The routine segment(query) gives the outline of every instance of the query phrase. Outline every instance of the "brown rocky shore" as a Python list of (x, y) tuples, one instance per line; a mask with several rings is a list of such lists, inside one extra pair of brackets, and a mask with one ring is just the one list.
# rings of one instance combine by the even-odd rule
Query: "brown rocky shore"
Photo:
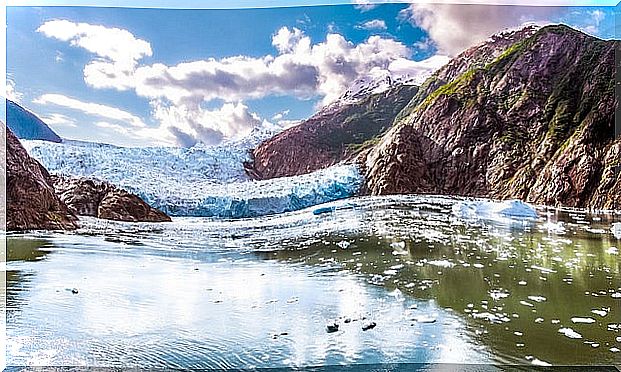
[(6, 161), (7, 215), (6, 225), (8, 231), (35, 230), (72, 230), (78, 227), (78, 216), (90, 216), (112, 220), (135, 222), (164, 222), (172, 220), (164, 213), (151, 207), (137, 196), (106, 182), (82, 178), (75, 178), (51, 175), (41, 164), (30, 156), (10, 129), (6, 128)]

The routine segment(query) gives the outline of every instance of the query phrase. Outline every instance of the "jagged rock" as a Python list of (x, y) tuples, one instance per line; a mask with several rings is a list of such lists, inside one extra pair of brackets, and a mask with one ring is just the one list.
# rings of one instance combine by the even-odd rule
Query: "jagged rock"
[(75, 213), (79, 215), (96, 217), (105, 219), (132, 222), (170, 222), (171, 218), (164, 213), (151, 207), (137, 196), (104, 181), (79, 177), (55, 176), (52, 179), (56, 192), (62, 201)]
[(264, 179), (305, 174), (336, 164), (344, 160), (352, 158), (362, 150), (370, 148), (391, 125), (396, 114), (407, 104), (417, 91), (419, 87), (408, 85), (398, 85), (385, 92), (374, 94), (350, 104), (340, 104), (328, 106), (300, 124), (282, 132), (258, 146), (253, 152), (253, 164), (246, 164), (246, 171), (251, 178)]
[[(77, 228), (76, 222), (77, 218), (57, 196), (54, 192), (49, 173), (37, 161), (30, 157), (15, 135), (7, 127), (6, 132), (6, 176), (7, 204), (7, 218), (6, 222), (7, 230), (36, 230), (43, 229), (47, 230), (60, 229), (69, 230)], [(3, 124), (1, 128), (6, 128)]]
[[(621, 187), (616, 169), (620, 160), (621, 139), (615, 137), (614, 50), (620, 46), (620, 41), (603, 41), (561, 25), (545, 27), (505, 47), (501, 54), (490, 54), (487, 46), (480, 57), (475, 49), (467, 51), (477, 63), (464, 72), (464, 64), (449, 64), (426, 82), (411, 103), (398, 115), (399, 119), (366, 157), (366, 192), (371, 194), (428, 193), (489, 197), (503, 199), (519, 199), (538, 204), (605, 209), (621, 209)], [(444, 84), (446, 76), (453, 78)]]

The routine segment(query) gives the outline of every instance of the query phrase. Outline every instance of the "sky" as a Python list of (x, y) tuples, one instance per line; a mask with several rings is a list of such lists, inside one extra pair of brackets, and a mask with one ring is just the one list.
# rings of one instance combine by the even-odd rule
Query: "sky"
[(7, 96), (38, 115), (62, 137), (127, 146), (190, 146), (200, 143), (210, 145), (245, 136), (256, 127), (286, 126), (311, 114), (341, 96), (356, 79), (387, 74), (398, 76), (405, 74), (419, 82), (460, 52), (499, 31), (529, 23), (564, 23), (600, 38), (614, 38), (614, 7), (461, 5), (412, 3), (378, 4), (355, 0), (353, 4), (270, 8), (223, 9), (166, 9), (60, 6), (7, 6), (7, 25)]

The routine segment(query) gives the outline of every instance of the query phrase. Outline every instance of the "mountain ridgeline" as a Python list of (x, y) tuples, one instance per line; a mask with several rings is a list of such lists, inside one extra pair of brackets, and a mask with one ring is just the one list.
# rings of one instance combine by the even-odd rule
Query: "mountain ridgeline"
[(372, 147), (379, 139), (382, 134), (390, 128), (395, 117), (399, 113), (418, 91), (418, 87), (411, 85), (398, 85), (388, 91), (369, 95), (354, 103), (345, 105), (335, 104), (326, 107), (310, 118), (297, 125), (282, 132), (259, 145), (253, 152), (254, 162), (245, 167), (253, 178), (264, 179), (305, 174), (336, 164), (344, 160), (351, 159), (363, 149)]
[[(364, 193), (373, 195), (419, 193), (488, 197), (500, 199), (515, 198), (538, 204), (599, 209), (621, 209), (621, 185), (617, 171), (621, 158), (621, 139), (615, 137), (615, 49), (620, 47), (620, 41), (603, 41), (563, 25), (551, 25), (539, 29), (528, 27), (518, 31), (499, 34), (457, 56), (416, 89), (401, 90), (402, 86), (393, 87), (381, 95), (392, 99), (369, 106), (360, 101), (338, 111), (339, 118), (320, 112), (323, 121), (352, 122), (362, 110), (367, 120), (382, 128), (369, 135), (365, 145), (326, 159), (312, 155), (319, 144), (314, 138), (301, 134), (319, 131), (312, 127), (314, 117), (260, 145), (255, 151), (255, 166), (263, 178), (300, 174), (344, 160), (358, 162), (365, 176)], [(338, 148), (345, 125), (332, 125), (327, 135), (333, 140), (332, 148)], [(285, 151), (282, 143), (285, 139), (294, 146)]]
[(14, 133), (17, 138), (31, 140), (44, 140), (58, 143), (63, 141), (49, 126), (34, 114), (12, 101), (7, 99), (6, 102), (6, 123), (9, 129)]

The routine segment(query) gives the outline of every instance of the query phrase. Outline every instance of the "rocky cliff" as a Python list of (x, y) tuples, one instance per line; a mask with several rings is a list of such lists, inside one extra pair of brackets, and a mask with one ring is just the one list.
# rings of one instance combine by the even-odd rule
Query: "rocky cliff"
[(351, 158), (365, 148), (370, 148), (391, 125), (395, 117), (412, 98), (419, 88), (415, 86), (398, 84), (385, 92), (369, 95), (354, 103), (328, 106), (307, 120), (296, 126), (288, 129), (261, 144), (253, 151), (254, 163), (247, 166), (248, 173), (255, 178), (263, 179), (304, 174), (333, 165), (347, 159)]
[(104, 219), (133, 222), (170, 222), (171, 218), (163, 212), (151, 207), (140, 198), (107, 182), (81, 177), (52, 176), (51, 179), (58, 195), (74, 214), (85, 216), (91, 216)]
[(57, 196), (51, 183), (51, 176), (37, 161), (30, 157), (11, 130), (6, 129), (6, 169), (7, 215), (6, 226), (7, 230), (65, 229), (69, 230), (77, 228), (76, 222), (77, 218)]
[[(614, 93), (615, 49), (619, 47), (620, 41), (603, 41), (562, 25), (555, 25), (542, 28), (506, 45), (500, 54), (481, 53), (476, 64), (453, 63), (441, 70), (424, 84), (421, 91), (399, 115), (392, 128), (366, 156), (366, 191), (371, 194), (428, 193), (490, 197), (503, 199), (516, 198), (539, 204), (606, 209), (621, 209), (621, 187), (616, 169), (621, 159), (621, 141), (615, 138), (614, 118), (616, 101)], [(477, 56), (476, 48), (467, 52)]]

